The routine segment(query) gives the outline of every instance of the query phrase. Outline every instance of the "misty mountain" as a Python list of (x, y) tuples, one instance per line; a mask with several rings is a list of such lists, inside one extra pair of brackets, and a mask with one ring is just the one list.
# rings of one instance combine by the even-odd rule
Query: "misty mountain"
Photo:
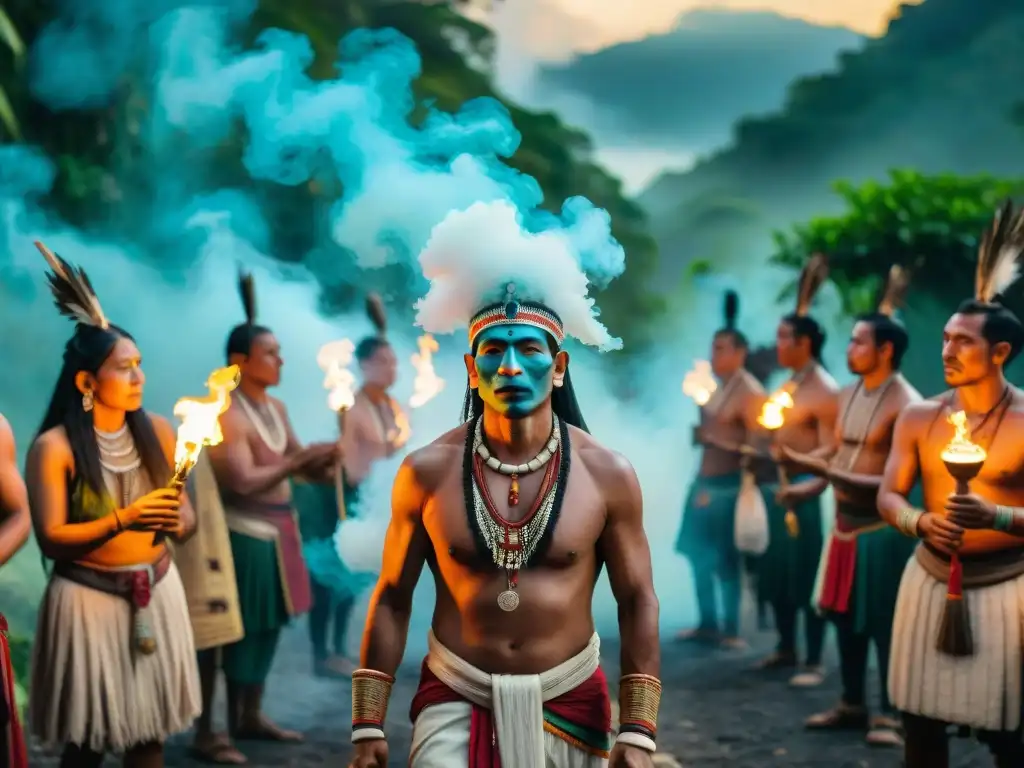
[(860, 51), (841, 54), (838, 70), (800, 79), (789, 88), (784, 108), (768, 116), (745, 118), (736, 124), (730, 145), (699, 162), (690, 172), (662, 174), (641, 196), (661, 247), (663, 276), (677, 272), (694, 259), (711, 261), (720, 272), (765, 259), (771, 252), (770, 231), (841, 210), (841, 203), (830, 187), (836, 178), (856, 182), (883, 178), (889, 168), (910, 167), (925, 173), (990, 173), (1002, 176), (1024, 175), (1024, 130), (1011, 119), (1014, 106), (1024, 99), (1024, 67), (1017, 52), (1024, 37), (1024, 6), (1017, 0), (927, 0), (922, 5), (904, 6), (883, 37), (867, 41)]
[(838, 52), (861, 47), (865, 38), (845, 28), (820, 26), (768, 12), (735, 12), (716, 10), (697, 10), (682, 15), (673, 31), (579, 56), (564, 64), (543, 66), (537, 74), (537, 98), (564, 109), (578, 99), (591, 104), (590, 120), (583, 118), (584, 125), (605, 138), (627, 137), (636, 141), (700, 151), (727, 140), (732, 123), (742, 115), (776, 110), (783, 105), (787, 86), (794, 78), (834, 68)]

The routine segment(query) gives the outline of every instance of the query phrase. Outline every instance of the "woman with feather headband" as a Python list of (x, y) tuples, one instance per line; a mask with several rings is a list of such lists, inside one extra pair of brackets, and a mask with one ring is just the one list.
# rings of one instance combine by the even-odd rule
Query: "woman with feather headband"
[[(796, 687), (812, 687), (821, 684), (825, 675), (821, 664), (825, 622), (810, 605), (823, 543), (820, 498), (823, 487), (816, 478), (778, 456), (780, 476), (786, 479), (785, 483), (763, 485), (769, 517), (769, 546), (759, 562), (757, 585), (760, 598), (772, 604), (779, 641), (776, 651), (760, 663), (760, 669), (792, 668), (798, 665), (796, 629), (798, 615), (803, 613), (805, 636), (805, 668), (789, 681)], [(773, 442), (776, 452), (786, 448), (802, 453), (820, 452), (828, 449), (832, 441), (837, 410), (838, 385), (819, 363), (826, 333), (809, 314), (814, 297), (828, 276), (827, 259), (817, 253), (808, 261), (799, 279), (796, 311), (782, 318), (776, 332), (776, 348), (779, 365), (793, 372), (784, 388), (793, 400), (793, 406), (784, 411), (785, 423), (774, 433)]]
[(65, 348), (62, 367), (49, 405), (27, 459), (27, 478), (34, 529), (42, 554), (55, 563), (40, 611), (33, 649), (30, 718), (33, 733), (43, 744), (65, 744), (61, 766), (79, 768), (101, 765), (105, 751), (123, 752), (127, 766), (162, 766), (164, 740), (170, 735), (188, 729), (200, 710), (199, 683), (185, 591), (164, 537), (182, 542), (192, 533), (195, 520), (186, 495), (161, 486), (170, 476), (177, 436), (168, 421), (142, 410), (143, 377), (140, 352), (128, 332), (108, 321), (85, 273), (38, 244), (52, 271), (47, 275), (59, 312), (77, 323)]
[[(951, 390), (903, 409), (896, 423), (893, 443), (878, 496), (879, 510), (885, 519), (908, 536), (922, 540), (904, 569), (896, 603), (888, 681), (892, 704), (904, 713), (906, 768), (942, 768), (949, 765), (947, 724), (973, 730), (991, 749), (997, 766), (1024, 766), (1022, 730), (1022, 659), (1024, 652), (1024, 487), (1019, 480), (1024, 467), (1020, 444), (1024, 430), (1024, 393), (1007, 382), (1003, 370), (1021, 351), (1024, 333), (1020, 320), (999, 301), (1018, 276), (1019, 260), (1024, 247), (1024, 213), (1007, 201), (981, 239), (974, 299), (963, 302), (944, 326), (942, 354), (945, 379)], [(987, 451), (987, 457), (968, 494), (961, 495), (941, 456), (956, 432), (948, 417), (955, 412), (965, 413), (971, 441)], [(924, 507), (915, 509), (908, 497), (918, 479), (923, 487)]]
[[(331, 482), (315, 483), (296, 482), (293, 486), (303, 525), (306, 558), (312, 581), (313, 603), (309, 619), (310, 638), (313, 646), (314, 673), (322, 677), (349, 677), (356, 666), (348, 657), (348, 628), (357, 600), (376, 580), (376, 574), (353, 571), (339, 556), (335, 538), (338, 521), (359, 516), (360, 488), (375, 463), (390, 457), (403, 448), (409, 436), (408, 421), (401, 405), (388, 394), (397, 377), (397, 357), (387, 337), (387, 319), (383, 303), (375, 293), (366, 299), (366, 313), (376, 331), (358, 342), (354, 353), (363, 381), (351, 407), (345, 414), (341, 438), (343, 458), (339, 473)], [(328, 626), (333, 623), (330, 652), (328, 646)], [(343, 528), (337, 535), (349, 534)]]
[[(748, 435), (757, 430), (756, 415), (765, 395), (762, 384), (746, 367), (749, 348), (749, 341), (736, 327), (740, 299), (734, 291), (727, 291), (724, 298), (724, 326), (712, 337), (711, 370), (721, 384), (701, 408), (701, 424), (695, 436), (703, 448), (699, 472), (689, 492), (675, 549), (691, 561), (700, 619), (698, 628), (679, 634), (678, 639), (712, 642), (727, 648), (743, 648), (739, 624), (741, 594), (741, 556), (736, 546), (734, 534), (736, 507), (740, 492), (743, 457), (742, 446), (748, 442)], [(724, 613), (722, 626), (718, 623), (714, 580), (717, 575)]]
[[(413, 703), (412, 768), (590, 768), (652, 765), (660, 697), (658, 619), (638, 478), (626, 459), (602, 446), (580, 426), (578, 408), (569, 410), (567, 335), (605, 349), (619, 345), (597, 320), (577, 256), (563, 232), (525, 233), (516, 209), (502, 201), (450, 213), (433, 231), (420, 260), (431, 288), (418, 305), (418, 324), (433, 334), (468, 326), (469, 421), (406, 457), (396, 479), (381, 576), (372, 599), (363, 645), (362, 666), (352, 676), (354, 767), (381, 768), (389, 764), (384, 726), (388, 697), (403, 654), (415, 588), (424, 565), (429, 562), (437, 594), (420, 685)], [(620, 727), (616, 745), (609, 744), (610, 704), (591, 607), (597, 577), (605, 564), (619, 608), (622, 655)]]
[(195, 748), (212, 761), (237, 763), (243, 759), (226, 738), (213, 733), (211, 710), (218, 656), (228, 684), (228, 721), (231, 734), (239, 739), (270, 741), (301, 741), (300, 733), (283, 729), (268, 720), (262, 710), (265, 683), (274, 658), (281, 630), (292, 618), (307, 612), (311, 604), (309, 581), (288, 479), (301, 474), (322, 478), (340, 455), (335, 441), (302, 447), (296, 438), (284, 404), (266, 391), (280, 383), (282, 364), (280, 345), (271, 330), (256, 323), (255, 289), (252, 275), (240, 274), (239, 284), (246, 320), (229, 333), (226, 352), (227, 362), (238, 366), (242, 377), (228, 409), (220, 418), (224, 441), (207, 451), (225, 511), (244, 633), (240, 641), (204, 652), (200, 662), (204, 688), (204, 716), (197, 730)]
[[(913, 542), (888, 525), (879, 514), (876, 498), (891, 445), (896, 418), (903, 409), (921, 400), (920, 394), (900, 375), (900, 363), (910, 344), (907, 332), (895, 317), (909, 286), (909, 270), (895, 264), (891, 269), (874, 312), (856, 318), (847, 349), (847, 366), (857, 380), (839, 391), (840, 416), (836, 423), (833, 446), (813, 456), (785, 450), (786, 458), (820, 476), (821, 490), (830, 481), (835, 489), (836, 513), (834, 528), (824, 548), (813, 605), (834, 621), (837, 632), (843, 693), (838, 707), (808, 718), (806, 727), (819, 730), (866, 730), (869, 745), (902, 747), (898, 721), (887, 694), (886, 683), (893, 615), (900, 576), (913, 549)], [(880, 706), (877, 716), (869, 719), (865, 686), (869, 646), (874, 645), (881, 675)]]

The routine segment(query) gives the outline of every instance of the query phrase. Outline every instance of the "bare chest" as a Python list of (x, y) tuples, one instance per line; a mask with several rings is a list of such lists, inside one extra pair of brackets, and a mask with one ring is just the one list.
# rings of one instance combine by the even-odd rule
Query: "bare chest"
[[(519, 478), (519, 504), (509, 504), (510, 477), (491, 472), (484, 473), (489, 504), (467, 500), (466, 485), (461, 468), (449, 474), (424, 509), (424, 523), (439, 563), (473, 571), (491, 571), (497, 568), (493, 550), (485, 542), (506, 536), (525, 538), (529, 537), (546, 539), (527, 560), (526, 568), (568, 568), (594, 557), (597, 543), (604, 527), (605, 511), (601, 496), (583, 468), (571, 469), (563, 490), (559, 494), (562, 504), (555, 502), (544, 525), (537, 527), (539, 499), (543, 484), (543, 471)], [(480, 499), (482, 493), (470, 497)]]
[[(1020, 451), (1021, 434), (1024, 430), (1024, 414), (1014, 411), (1008, 413), (1000, 420), (984, 424), (971, 436), (972, 441), (986, 449), (987, 458), (975, 479), (970, 481), (971, 490), (992, 502), (1018, 506), (1024, 503), (1024, 451)], [(956, 433), (941, 415), (932, 425), (926, 439), (920, 443), (918, 456), (923, 485), (930, 503), (955, 490), (955, 482), (940, 456)]]

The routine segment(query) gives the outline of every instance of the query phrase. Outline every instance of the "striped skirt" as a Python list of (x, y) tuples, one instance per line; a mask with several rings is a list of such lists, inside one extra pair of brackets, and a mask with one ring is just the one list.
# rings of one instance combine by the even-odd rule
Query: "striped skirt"
[(954, 724), (990, 731), (1014, 731), (1021, 722), (1022, 656), (1024, 649), (1024, 575), (989, 587), (963, 590), (970, 616), (975, 652), (971, 657), (957, 658), (938, 652), (936, 645), (946, 599), (947, 585), (931, 576), (914, 557), (910, 557), (903, 574), (896, 603), (888, 681), (890, 698), (898, 710)]

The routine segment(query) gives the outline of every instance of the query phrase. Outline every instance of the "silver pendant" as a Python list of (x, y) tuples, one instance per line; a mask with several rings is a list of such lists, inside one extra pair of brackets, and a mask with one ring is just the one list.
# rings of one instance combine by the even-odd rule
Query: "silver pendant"
[(497, 601), (499, 608), (506, 612), (511, 612), (516, 610), (520, 601), (517, 593), (511, 589), (507, 589), (499, 594)]

